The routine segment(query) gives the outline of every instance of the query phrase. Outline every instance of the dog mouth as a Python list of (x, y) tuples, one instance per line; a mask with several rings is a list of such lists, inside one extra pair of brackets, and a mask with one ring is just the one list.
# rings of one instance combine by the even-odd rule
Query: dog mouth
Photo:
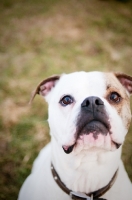
[(72, 152), (75, 145), (74, 143), (73, 145), (69, 146), (63, 145), (65, 146), (62, 146), (63, 149), (66, 154), (70, 154)]
[[(63, 145), (62, 147), (65, 153), (68, 154), (72, 153), (72, 152), (77, 145), (78, 145), (78, 141), (82, 139), (80, 138), (91, 136), (95, 142), (96, 141), (97, 141), (100, 136), (103, 137), (107, 137), (108, 134), (111, 135), (110, 128), (108, 124), (103, 123), (99, 121), (94, 120), (90, 122), (85, 124), (86, 125), (82, 124), (84, 125), (80, 127), (78, 127), (78, 129), (75, 135), (75, 140), (74, 144), (67, 146), (69, 145)], [(111, 143), (114, 147), (114, 149), (118, 149), (121, 145), (122, 144), (119, 144), (111, 139)]]
[[(76, 143), (74, 143), (74, 144), (70, 146), (65, 146), (67, 145), (62, 146), (63, 149), (66, 154), (68, 154), (72, 153), (73, 150), (76, 145)], [(122, 145), (116, 142), (112, 141), (112, 142), (114, 145), (117, 150), (118, 148)]]

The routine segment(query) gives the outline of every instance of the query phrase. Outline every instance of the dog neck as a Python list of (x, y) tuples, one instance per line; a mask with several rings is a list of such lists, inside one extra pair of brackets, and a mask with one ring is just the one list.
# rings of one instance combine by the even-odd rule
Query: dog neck
[(59, 146), (55, 139), (52, 139), (51, 144), (52, 142), (52, 162), (61, 180), (66, 186), (68, 188), (73, 191), (78, 192), (89, 193), (98, 190), (98, 189), (103, 187), (108, 184), (111, 179), (116, 171), (118, 169), (120, 160), (121, 152), (121, 147), (115, 152), (106, 151), (97, 149), (85, 150), (82, 151), (77, 154), (73, 151), (71, 154), (65, 154), (61, 146)]
[(113, 185), (116, 179), (118, 172), (118, 170), (117, 170), (112, 178), (108, 184), (102, 188), (101, 188), (96, 191), (94, 191), (88, 194), (77, 192), (73, 192), (75, 191), (70, 190), (64, 185), (56, 171), (52, 163), (51, 164), (51, 170), (53, 177), (57, 184), (66, 194), (71, 195), (69, 196), (73, 199), (96, 199), (105, 200), (107, 199), (98, 198), (100, 197), (108, 191)]

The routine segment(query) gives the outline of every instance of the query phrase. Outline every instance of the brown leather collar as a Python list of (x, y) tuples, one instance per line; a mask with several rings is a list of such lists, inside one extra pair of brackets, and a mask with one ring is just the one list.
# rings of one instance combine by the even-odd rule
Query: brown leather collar
[(75, 200), (105, 200), (107, 199), (99, 198), (100, 197), (104, 194), (111, 188), (115, 181), (117, 176), (118, 170), (117, 168), (117, 170), (108, 184), (102, 188), (96, 191), (92, 192), (88, 194), (78, 192), (74, 192), (66, 187), (62, 181), (61, 180), (54, 167), (52, 163), (51, 164), (51, 171), (54, 179), (58, 185), (63, 191), (69, 195), (70, 195), (71, 198)]

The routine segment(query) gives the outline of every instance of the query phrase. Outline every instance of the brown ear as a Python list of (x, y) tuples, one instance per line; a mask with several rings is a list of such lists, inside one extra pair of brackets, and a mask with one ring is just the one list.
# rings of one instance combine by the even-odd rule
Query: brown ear
[(55, 76), (50, 77), (46, 79), (41, 82), (40, 83), (32, 94), (29, 104), (31, 104), (37, 93), (38, 94), (39, 94), (43, 96), (46, 96), (55, 85), (56, 81), (59, 80), (60, 76), (59, 75), (55, 75)]
[(116, 76), (120, 82), (126, 89), (129, 93), (130, 94), (132, 94), (132, 77), (125, 74), (117, 73), (115, 73)]

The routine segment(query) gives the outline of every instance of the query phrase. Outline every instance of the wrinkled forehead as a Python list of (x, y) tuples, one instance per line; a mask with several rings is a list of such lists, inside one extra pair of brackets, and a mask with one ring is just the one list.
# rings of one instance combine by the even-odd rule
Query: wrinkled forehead
[(87, 72), (89, 73), (83, 72), (74, 72), (76, 73), (66, 74), (68, 75), (63, 75), (57, 85), (57, 88), (56, 88), (58, 95), (61, 95), (61, 93), (66, 94), (70, 94), (70, 95), (74, 94), (76, 95), (80, 94), (89, 96), (93, 95), (104, 96), (106, 89), (106, 78), (104, 74), (105, 73), (99, 72)]

